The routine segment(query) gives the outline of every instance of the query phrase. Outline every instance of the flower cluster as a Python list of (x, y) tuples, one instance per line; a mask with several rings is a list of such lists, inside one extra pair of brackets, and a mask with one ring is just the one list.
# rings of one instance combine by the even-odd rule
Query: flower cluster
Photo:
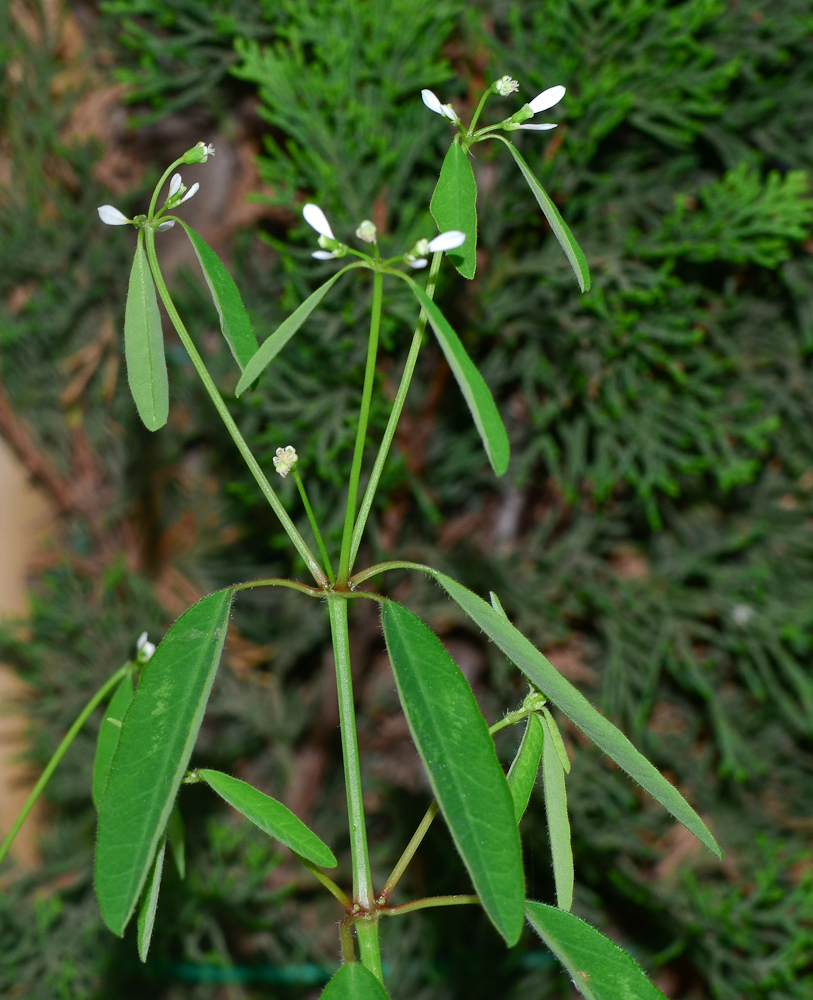
[[(348, 248), (337, 240), (327, 219), (321, 208), (313, 203), (308, 203), (303, 206), (303, 218), (319, 235), (320, 250), (311, 253), (315, 259), (325, 260), (343, 256), (348, 252)], [(428, 262), (424, 258), (430, 253), (454, 249), (462, 245), (466, 238), (466, 234), (458, 231), (449, 231), (440, 234), (431, 240), (420, 239), (403, 258), (411, 267), (418, 269), (426, 266)], [(356, 236), (364, 242), (372, 244), (377, 243), (377, 229), (370, 220), (364, 220), (356, 230)]]
[(298, 461), (298, 456), (294, 447), (290, 445), (289, 446), (277, 448), (275, 455), (272, 460), (275, 470), (282, 478), (286, 478)]
[[(499, 126), (508, 132), (520, 129), (541, 131), (556, 128), (556, 123), (525, 124), (537, 113), (550, 109), (560, 102), (566, 93), (566, 87), (557, 85), (542, 92)], [(450, 104), (442, 104), (440, 100), (432, 91), (425, 89), (420, 92), (424, 105), (435, 113), (445, 117), (454, 124), (460, 126), (460, 118)], [(493, 91), (504, 97), (518, 91), (519, 83), (506, 74), (492, 84)]]

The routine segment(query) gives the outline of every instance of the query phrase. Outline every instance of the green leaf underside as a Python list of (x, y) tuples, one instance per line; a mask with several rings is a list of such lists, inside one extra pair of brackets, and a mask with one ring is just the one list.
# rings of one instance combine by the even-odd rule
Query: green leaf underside
[(99, 731), (93, 769), (92, 784), (92, 799), (98, 813), (108, 780), (110, 766), (119, 741), (121, 729), (120, 725), (116, 725), (116, 721), (121, 722), (132, 700), (134, 692), (132, 675), (128, 674), (121, 681), (104, 712)]
[(103, 918), (112, 932), (122, 935), (145, 883), (164, 832), (197, 736), (224, 645), (233, 591), (223, 589), (203, 599), (186, 611), (171, 627), (142, 673), (138, 688), (124, 720), (99, 814), (95, 869), (96, 892)]
[(167, 422), (169, 402), (168, 381), (161, 321), (155, 287), (143, 243), (143, 236), (140, 232), (130, 276), (125, 310), (124, 339), (128, 384), (139, 415), (147, 428), (152, 431), (160, 429)]
[(510, 457), (510, 447), (506, 431), (490, 390), (468, 354), (459, 338), (439, 309), (422, 288), (409, 278), (409, 283), (421, 306), (426, 310), (429, 321), (469, 408), (495, 474), (501, 477), (507, 469)]
[(185, 828), (177, 799), (176, 799), (167, 824), (166, 835), (176, 867), (180, 879), (185, 879)]
[(552, 200), (547, 194), (516, 147), (504, 137), (496, 136), (507, 145), (518, 166), (548, 222), (554, 235), (561, 246), (574, 272), (582, 292), (587, 292), (592, 284), (588, 265), (583, 252)]
[(157, 852), (141, 897), (137, 921), (138, 953), (141, 961), (146, 962), (154, 926), (163, 868), (166, 845), (165, 837)]
[(527, 808), (538, 773), (543, 749), (543, 729), (540, 719), (535, 713), (528, 717), (525, 730), (518, 750), (507, 776), (508, 784), (513, 796), (516, 822), (520, 822)]
[(574, 882), (574, 869), (565, 782), (565, 773), (547, 718), (543, 718), (544, 741), (542, 758), (543, 786), (558, 908), (569, 911), (572, 906)]
[(468, 682), (436, 636), (416, 615), (394, 602), (386, 602), (383, 613), (384, 634), (403, 710), (442, 812), (486, 913), (511, 947), (521, 934), (524, 885), (520, 843), (511, 793), (497, 757), (492, 740)]
[(718, 857), (722, 858), (722, 852), (707, 827), (677, 789), (669, 783), (612, 723), (599, 713), (581, 693), (563, 677), (539, 650), (509, 622), (478, 596), (444, 574), (431, 570), (433, 576), (467, 615), (478, 625), (541, 692), (584, 732), (586, 736), (610, 757)]
[(454, 141), (447, 152), (430, 204), (430, 210), (440, 232), (456, 230), (466, 233), (466, 242), (456, 250), (447, 251), (447, 255), (461, 275), (471, 280), (474, 276), (476, 267), (477, 222), (476, 204), (477, 188), (468, 153), (458, 141)]
[(317, 865), (330, 868), (339, 864), (330, 848), (286, 806), (243, 781), (216, 770), (200, 769), (195, 773), (230, 805), (271, 837)]
[(529, 900), (526, 904), (526, 915), (531, 926), (565, 967), (577, 989), (588, 1000), (666, 1000), (665, 996), (648, 978), (632, 957), (598, 930), (574, 915), (557, 908)]
[(262, 344), (247, 364), (235, 390), (235, 394), (239, 396), (254, 382), (300, 328), (320, 303), (330, 289), (346, 269), (342, 269), (334, 275), (307, 298)]
[(542, 707), (542, 714), (545, 720), (556, 750), (560, 758), (563, 767), (566, 773), (570, 773), (571, 767), (566, 747), (554, 718), (546, 706)]
[(242, 372), (259, 347), (250, 318), (245, 308), (238, 288), (231, 275), (218, 256), (196, 231), (181, 220), (178, 220), (187, 234), (199, 261), (204, 276), (220, 319), (221, 330), (239, 367)]
[(341, 967), (326, 986), (321, 996), (321, 1000), (389, 1000), (388, 995), (378, 979), (367, 969), (359, 963), (350, 963)]

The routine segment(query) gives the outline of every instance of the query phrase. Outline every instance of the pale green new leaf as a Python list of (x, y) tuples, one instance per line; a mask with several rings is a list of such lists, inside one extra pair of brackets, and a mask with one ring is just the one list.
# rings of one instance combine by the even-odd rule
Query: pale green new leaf
[(132, 700), (134, 692), (132, 675), (128, 673), (119, 684), (104, 713), (99, 731), (92, 775), (92, 797), (95, 808), (99, 810), (107, 783), (111, 763), (118, 744), (121, 730), (121, 722)]
[(535, 713), (528, 716), (524, 734), (507, 776), (507, 780), (513, 796), (516, 821), (520, 822), (527, 808), (538, 773), (542, 755), (544, 734), (541, 721)]
[(454, 250), (447, 251), (447, 255), (461, 275), (469, 279), (474, 277), (476, 265), (477, 223), (476, 203), (477, 187), (468, 153), (458, 141), (454, 141), (447, 152), (430, 204), (430, 210), (440, 232), (455, 230), (466, 233), (466, 241), (462, 246)]
[(424, 308), (442, 350), (466, 401), (494, 472), (500, 477), (507, 469), (510, 457), (510, 446), (505, 428), (489, 388), (468, 354), (459, 338), (437, 306), (421, 287), (411, 279), (406, 278), (420, 304)]
[(147, 428), (152, 431), (160, 429), (167, 422), (169, 402), (168, 381), (161, 320), (154, 283), (143, 244), (143, 232), (140, 232), (130, 276), (125, 309), (124, 339), (128, 384), (139, 415)]
[(219, 663), (227, 629), (233, 591), (224, 589), (205, 598), (188, 609), (171, 627), (142, 672), (138, 688), (125, 717), (100, 808), (95, 865), (95, 887), (103, 919), (114, 933), (122, 935), (144, 886), (165, 831), (176, 796), (194, 746)]
[(510, 946), (516, 943), (522, 930), (524, 883), (520, 845), (512, 796), (495, 751), (494, 744), (467, 680), (432, 631), (409, 610), (393, 602), (386, 602), (383, 613), (384, 634), (403, 710), (416, 746), (449, 829), (487, 914)]
[(684, 798), (632, 744), (619, 729), (597, 711), (583, 695), (561, 675), (540, 651), (507, 620), (479, 597), (446, 575), (434, 570), (429, 571), (461, 608), (493, 641), (510, 660), (524, 673), (531, 683), (551, 701), (597, 745), (718, 857), (722, 857), (722, 852), (704, 823)]
[(196, 231), (181, 220), (178, 220), (186, 233), (196, 254), (219, 316), (221, 330), (239, 367), (242, 372), (259, 347), (250, 318), (245, 308), (239, 290), (232, 277), (218, 256)]
[(370, 971), (360, 964), (354, 962), (342, 966), (329, 982), (321, 995), (321, 1000), (389, 1000), (387, 993), (379, 981)]
[(545, 191), (516, 147), (503, 136), (496, 135), (492, 137), (499, 139), (507, 145), (545, 216), (556, 238), (560, 244), (576, 276), (582, 292), (589, 291), (591, 280), (588, 264), (583, 252), (555, 205)]
[(235, 394), (239, 396), (255, 381), (305, 322), (340, 277), (350, 269), (360, 265), (352, 264), (339, 271), (308, 297), (262, 344), (247, 364), (235, 390)]
[(635, 960), (615, 943), (593, 927), (574, 915), (563, 910), (529, 900), (526, 904), (526, 915), (531, 926), (564, 966), (574, 985), (587, 1000), (666, 1000), (663, 993), (650, 981)]
[(544, 741), (542, 757), (543, 786), (558, 908), (569, 911), (572, 906), (574, 882), (574, 869), (565, 782), (565, 773), (547, 717), (543, 717)]
[(229, 804), (266, 833), (296, 853), (318, 865), (329, 868), (337, 866), (338, 862), (330, 848), (286, 806), (243, 781), (216, 770), (200, 769), (194, 772)]
[(137, 921), (138, 941), (138, 953), (141, 961), (146, 962), (153, 931), (162, 875), (166, 844), (166, 838), (164, 838), (157, 852), (141, 897)]

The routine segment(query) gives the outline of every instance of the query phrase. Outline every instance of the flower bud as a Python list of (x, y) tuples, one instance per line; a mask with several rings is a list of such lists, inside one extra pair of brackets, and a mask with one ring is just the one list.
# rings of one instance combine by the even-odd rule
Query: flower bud
[(183, 154), (182, 162), (189, 164), (198, 163), (205, 163), (210, 155), (212, 156), (216, 153), (214, 147), (210, 144), (206, 144), (201, 141), (194, 147)]
[(514, 80), (509, 75), (504, 75), (493, 84), (495, 90), (499, 95), (504, 97), (509, 95), (518, 91), (519, 87), (518, 81)]
[(374, 223), (368, 219), (361, 222), (356, 231), (356, 236), (361, 240), (367, 243), (372, 244), (376, 243), (377, 239), (377, 229)]
[(291, 445), (284, 447), (280, 447), (276, 449), (276, 453), (273, 459), (273, 463), (275, 470), (282, 478), (286, 478), (299, 459), (295, 448)]

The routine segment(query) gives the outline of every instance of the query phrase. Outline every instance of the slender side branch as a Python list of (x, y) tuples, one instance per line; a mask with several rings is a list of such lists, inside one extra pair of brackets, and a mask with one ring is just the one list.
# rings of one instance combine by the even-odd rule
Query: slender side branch
[(398, 916), (416, 910), (433, 907), (472, 904), (480, 904), (480, 898), (475, 895), (449, 895), (445, 896), (428, 897), (391, 907), (382, 907), (379, 912), (383, 915)]
[[(388, 421), (361, 504), (352, 537), (349, 565), (351, 569), (356, 558), (366, 524), (397, 427), (415, 369), (427, 322), (427, 312), (422, 308), (418, 320), (402, 376)], [(433, 255), (426, 288), (427, 297), (433, 299), (443, 253), (438, 252)]]
[(292, 470), (293, 477), (296, 484), (308, 518), (323, 561), (323, 565), (332, 585), (335, 583), (335, 577), (330, 559), (320, 531), (302, 479), (295, 466)]
[(377, 903), (385, 904), (408, 866), (437, 814), (439, 807), (436, 799), (431, 804), (424, 816), (410, 841), (399, 859), (377, 898)]
[(332, 894), (348, 913), (352, 913), (353, 903), (340, 887), (316, 865), (308, 859), (293, 851), (294, 855), (311, 874)]
[(299, 532), (267, 479), (230, 413), (181, 319), (171, 298), (161, 272), (155, 249), (155, 232), (150, 228), (145, 228), (146, 248), (151, 270), (161, 299), (172, 322), (196, 370), (231, 437), (267, 500), (279, 519), (282, 526), (319, 586), (327, 588), (329, 580)]
[(407, 561), (390, 561), (376, 564), (356, 574), (350, 578), (349, 583), (354, 586), (357, 586), (369, 579), (384, 572), (401, 569), (414, 570), (434, 575), (434, 570), (430, 567), (423, 564)]
[(375, 373), (382, 305), (383, 274), (376, 270), (373, 280), (373, 295), (366, 367), (354, 451), (349, 479), (346, 512), (337, 580), (340, 586), (346, 584), (351, 566), (351, 544), (356, 512), (357, 495), (367, 431)]
[(0, 847), (0, 862), (2, 862), (21, 827), (71, 744), (95, 709), (125, 676), (131, 666), (129, 662), (117, 670), (90, 699), (70, 728), (42, 773), (10, 831)]

